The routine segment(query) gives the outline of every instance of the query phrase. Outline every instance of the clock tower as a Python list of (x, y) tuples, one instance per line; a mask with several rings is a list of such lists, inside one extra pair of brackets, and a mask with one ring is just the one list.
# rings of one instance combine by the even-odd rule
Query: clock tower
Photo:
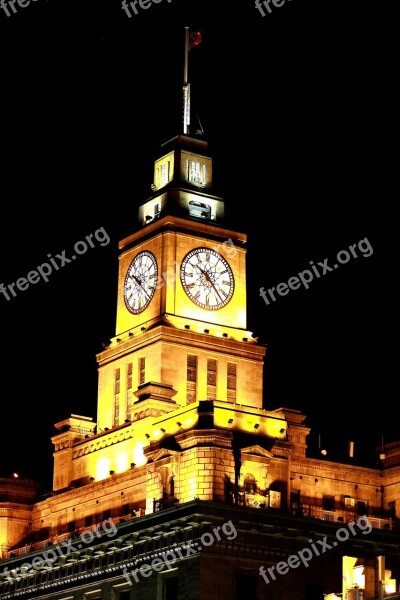
[(223, 198), (215, 194), (213, 183), (213, 162), (207, 141), (203, 137), (189, 134), (189, 85), (185, 76), (184, 95), (184, 132), (163, 143), (155, 159), (151, 195), (138, 205), (136, 226), (131, 234), (120, 241), (115, 335), (98, 355), (98, 390), (97, 423), (77, 415), (55, 425), (61, 432), (52, 438), (55, 445), (54, 491), (88, 480), (102, 483), (120, 498), (122, 482), (124, 497), (147, 514), (176, 501), (183, 503), (196, 498), (219, 501), (244, 501), (245, 478), (250, 475), (259, 482), (252, 501), (265, 504), (267, 496), (274, 504), (275, 492), (287, 503), (288, 457), (291, 451), (287, 438), (288, 419), (286, 410), (267, 411), (263, 407), (263, 367), (266, 350), (246, 327), (246, 234), (229, 226)]
[[(163, 144), (154, 164), (154, 177), (151, 196), (139, 205), (136, 231), (120, 242), (116, 332), (108, 348), (99, 355), (99, 386), (98, 417), (100, 426), (114, 427), (138, 417), (138, 409), (148, 404), (153, 417), (201, 400), (219, 400), (232, 404), (242, 404), (262, 409), (262, 383), (263, 361), (266, 351), (246, 328), (246, 234), (229, 228), (226, 223), (224, 200), (213, 193), (213, 163), (206, 140), (182, 134)], [(152, 398), (154, 384), (158, 386), (157, 394), (163, 397)]]

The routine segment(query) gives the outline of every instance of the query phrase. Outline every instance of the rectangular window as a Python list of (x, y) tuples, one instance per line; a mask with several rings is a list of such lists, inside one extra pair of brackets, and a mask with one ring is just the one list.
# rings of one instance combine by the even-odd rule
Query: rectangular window
[(119, 404), (120, 382), (120, 368), (115, 369), (114, 393), (114, 405), (113, 426), (115, 427), (119, 425)]
[(114, 390), (115, 394), (119, 394), (120, 390), (120, 369), (118, 368), (116, 369), (115, 370), (115, 385)]
[(178, 600), (178, 578), (179, 577), (176, 576), (165, 579), (165, 600)]
[(101, 598), (101, 590), (99, 589), (91, 591), (89, 591), (84, 593), (84, 597), (83, 595), (84, 600), (100, 600)]
[(207, 400), (216, 400), (217, 378), (217, 361), (214, 359), (208, 359), (207, 362)]
[(192, 403), (196, 401), (197, 379), (197, 356), (193, 355), (188, 355), (187, 358), (187, 402), (188, 404)]
[(392, 501), (388, 502), (388, 510), (390, 517), (394, 518), (396, 514), (396, 503), (395, 501)]
[(133, 365), (132, 363), (128, 363), (127, 368), (127, 377), (126, 382), (127, 380), (126, 399), (126, 415), (129, 419), (129, 415), (130, 407), (132, 403), (132, 379)]
[(158, 573), (157, 582), (157, 600), (178, 600), (178, 569), (175, 568), (162, 573)]
[(93, 515), (90, 514), (90, 515), (85, 516), (84, 521), (84, 526), (86, 527), (90, 527), (93, 523)]
[(157, 187), (161, 187), (167, 184), (170, 180), (170, 161), (166, 161), (168, 162), (162, 164), (161, 166), (157, 167), (156, 174), (156, 185)]
[(186, 164), (186, 177), (189, 182), (196, 183), (201, 185), (205, 185), (206, 181), (206, 165), (202, 163), (195, 161), (188, 160)]
[(334, 496), (330, 495), (323, 495), (322, 500), (322, 506), (323, 510), (330, 511), (334, 511), (335, 509), (335, 500)]
[(146, 358), (142, 357), (140, 358), (139, 359), (139, 385), (141, 385), (145, 383), (145, 359)]
[(363, 501), (357, 500), (357, 515), (367, 515), (367, 502)]
[(244, 597), (247, 600), (256, 600), (257, 577), (254, 575), (237, 574), (235, 582), (235, 600), (243, 600)]
[(69, 521), (67, 527), (68, 532), (71, 533), (75, 531), (76, 527), (76, 525), (75, 520), (71, 520), (73, 521)]
[(169, 182), (170, 168), (170, 163), (169, 161), (161, 165), (161, 170), (160, 185), (164, 185), (168, 183)]
[(237, 382), (237, 367), (235, 363), (227, 363), (227, 398), (228, 402), (232, 402), (232, 403), (236, 402)]
[(119, 584), (121, 585), (116, 585), (112, 587), (112, 594), (111, 596), (112, 600), (130, 600), (131, 596), (131, 591), (129, 588), (127, 584)]

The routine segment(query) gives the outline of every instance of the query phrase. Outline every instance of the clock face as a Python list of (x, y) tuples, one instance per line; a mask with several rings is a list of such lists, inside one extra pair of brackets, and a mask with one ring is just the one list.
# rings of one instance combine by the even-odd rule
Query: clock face
[(215, 251), (205, 247), (200, 247), (192, 250), (185, 256), (182, 262), (180, 272), (180, 276), (183, 288), (190, 299), (196, 304), (202, 308), (210, 310), (216, 310), (221, 308), (228, 304), (232, 297), (234, 290), (234, 277), (231, 269), (228, 263), (221, 254)]
[(126, 307), (132, 314), (138, 314), (145, 310), (152, 299), (155, 292), (158, 276), (157, 262), (153, 254), (147, 251), (143, 251), (136, 255), (129, 267), (125, 278), (124, 289), (124, 298)]

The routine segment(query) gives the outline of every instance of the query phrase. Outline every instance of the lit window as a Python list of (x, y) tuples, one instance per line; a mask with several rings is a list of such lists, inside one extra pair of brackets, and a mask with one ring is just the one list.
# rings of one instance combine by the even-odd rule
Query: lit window
[(217, 373), (217, 361), (214, 359), (207, 359), (207, 400), (216, 400)]
[(145, 359), (146, 358), (142, 357), (140, 358), (139, 359), (139, 385), (141, 385), (145, 383)]
[(170, 180), (170, 161), (167, 161), (161, 165), (156, 169), (156, 173), (157, 183), (158, 187), (161, 187), (167, 184)]
[(126, 401), (126, 414), (128, 418), (129, 416), (129, 412), (132, 402), (132, 381), (133, 365), (132, 363), (128, 363), (127, 368), (127, 380)]
[(115, 370), (114, 393), (114, 406), (113, 425), (114, 427), (118, 426), (119, 422), (119, 403), (120, 381), (120, 370), (119, 368)]
[(188, 355), (187, 360), (187, 402), (188, 404), (192, 403), (196, 401), (197, 374), (197, 356), (193, 355)]
[(255, 478), (251, 473), (247, 473), (245, 476), (244, 481), (244, 489), (245, 493), (253, 495), (256, 494), (256, 482)]
[(237, 369), (235, 363), (228, 363), (227, 368), (227, 398), (228, 402), (232, 402), (232, 403), (236, 402), (237, 382)]
[(205, 185), (206, 181), (206, 165), (202, 163), (194, 161), (188, 160), (186, 168), (186, 178), (189, 182), (198, 184)]

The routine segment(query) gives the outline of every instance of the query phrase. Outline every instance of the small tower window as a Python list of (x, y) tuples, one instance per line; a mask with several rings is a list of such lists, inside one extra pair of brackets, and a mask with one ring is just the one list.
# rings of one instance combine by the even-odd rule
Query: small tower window
[(207, 359), (207, 400), (216, 400), (217, 378), (217, 361), (214, 359)]
[(227, 398), (228, 402), (236, 403), (237, 385), (237, 367), (235, 363), (227, 363)]
[(187, 360), (187, 402), (188, 404), (192, 403), (196, 401), (197, 374), (197, 356), (193, 355), (188, 355)]
[(138, 376), (139, 381), (139, 385), (141, 385), (145, 383), (145, 359), (146, 358), (143, 357), (139, 358), (139, 378)]
[(164, 163), (157, 169), (158, 183), (160, 187), (165, 185), (169, 182), (170, 178), (170, 161), (168, 161)]
[(126, 416), (129, 417), (129, 411), (132, 401), (132, 381), (133, 365), (132, 363), (128, 363), (127, 368), (127, 379), (126, 400)]
[(189, 182), (198, 184), (205, 185), (206, 181), (206, 165), (202, 163), (195, 161), (187, 160), (186, 167), (186, 178)]
[(115, 427), (119, 425), (119, 404), (120, 382), (120, 368), (116, 368), (118, 369), (115, 369), (114, 392), (114, 403), (113, 426)]

